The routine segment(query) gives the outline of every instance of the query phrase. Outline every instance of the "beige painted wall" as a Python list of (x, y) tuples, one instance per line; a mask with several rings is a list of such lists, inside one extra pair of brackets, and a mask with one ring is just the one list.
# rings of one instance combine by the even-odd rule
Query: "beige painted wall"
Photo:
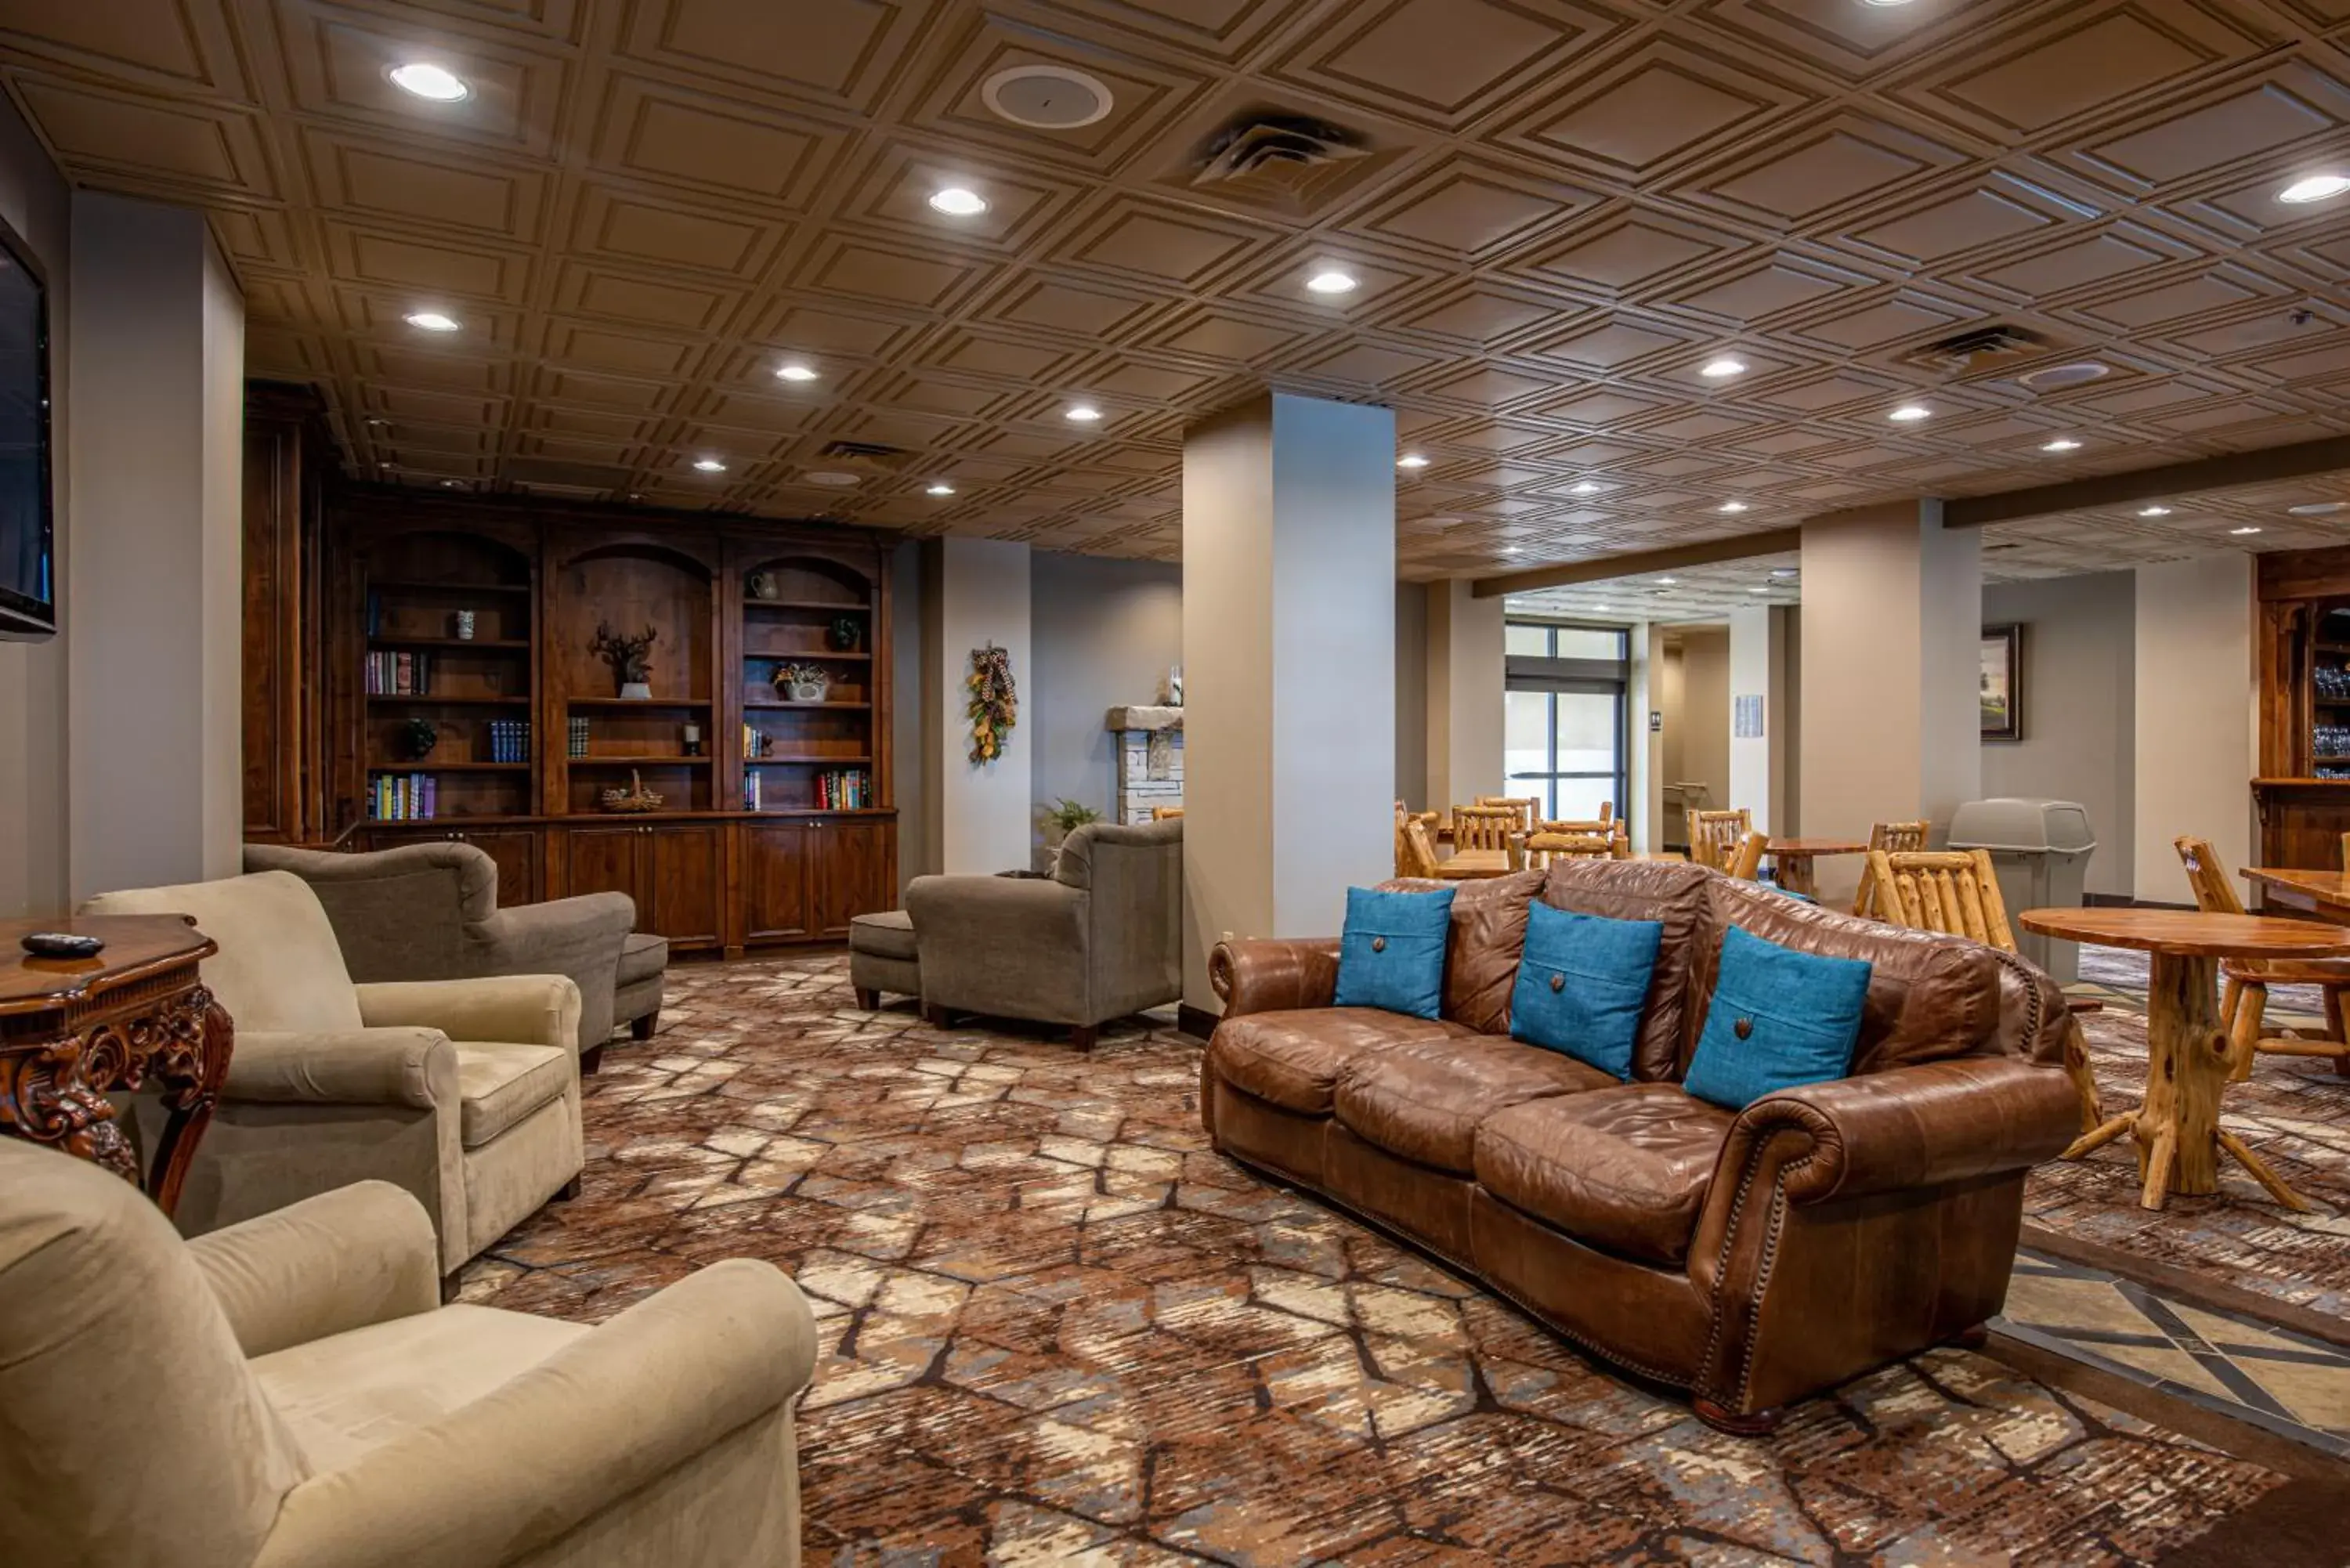
[(1732, 733), (1729, 741), (1730, 800), (1752, 811), (1757, 829), (1783, 834), (1794, 831), (1795, 808), (1789, 775), (1797, 731), (1792, 692), (1794, 629), (1799, 610), (1790, 606), (1765, 606), (1731, 612), (1730, 630), (1730, 691), (1731, 701), (1750, 695), (1762, 698), (1762, 734), (1741, 738)]
[(1508, 794), (1503, 778), (1505, 715), (1504, 598), (1476, 598), (1467, 579), (1429, 584), (1427, 597), (1427, 674), (1426, 678), (1427, 773), (1425, 797), (1441, 811), (1451, 805), (1471, 803), (1481, 795)]
[(1428, 809), (1429, 743), (1429, 600), (1440, 584), (1399, 583), (1396, 587), (1395, 656), (1396, 707), (1396, 793), (1410, 810)]
[[(1024, 715), (1036, 686), (1031, 625), (1030, 546), (1019, 542), (947, 537), (926, 542), (922, 565), (923, 745), (921, 792), (926, 853), (945, 873), (990, 873), (1029, 866), (1034, 812), (1032, 762), (1035, 727)], [(1010, 670), (1024, 712), (996, 760), (983, 764), (970, 761), (966, 686), (972, 651), (992, 642), (1011, 651)]]
[(1169, 668), (1182, 663), (1181, 571), (1176, 564), (1038, 551), (1032, 557), (1031, 618), (1035, 677), (1027, 711), (1034, 718), (1032, 788), (1039, 813), (1058, 798), (1073, 798), (1111, 817), (1116, 805), (1116, 744), (1104, 722), (1110, 707), (1158, 701)]
[(2257, 677), (2253, 645), (2254, 592), (2251, 557), (2239, 553), (2137, 568), (2135, 578), (2135, 680), (2133, 691), (2135, 782), (2133, 868), (2136, 898), (2151, 902), (2188, 904), (2192, 896), (2171, 840), (2188, 833), (2209, 839), (2222, 863), (2232, 868), (2249, 864), (2255, 834), (2248, 782), (2256, 773)]
[(2031, 796), (2076, 800), (2085, 807), (2099, 845), (2086, 867), (2088, 891), (2127, 898), (2134, 894), (2136, 777), (2135, 737), (2136, 577), (2127, 571), (1985, 586), (1983, 624), (2023, 624), (2024, 739), (2017, 742), (1986, 742), (1981, 753), (1982, 785), (1986, 796)]
[(1730, 771), (1729, 637), (1725, 628), (1690, 628), (1682, 631), (1679, 728), (1681, 732), (1679, 781), (1704, 781), (1717, 809), (1745, 804), (1734, 799)]
[[(0, 917), (59, 914), (68, 903), (68, 721), (67, 643), (60, 637), (35, 642), (0, 642)], [(61, 583), (70, 585), (74, 512), (64, 454), (74, 406), (70, 380), (70, 210), (68, 188), (10, 103), (0, 98), (0, 214), (26, 243), (47, 275), (50, 294), (52, 442), (60, 459), (54, 464), (53, 491)]]
[(82, 191), (74, 197), (71, 377), (83, 410), (66, 449), (75, 507), (76, 567), (68, 580), (68, 680), (73, 711), (93, 718), (72, 727), (68, 745), (71, 798), (69, 891), (76, 899), (107, 889), (233, 876), (241, 861), (240, 587), (244, 304), (199, 212)]

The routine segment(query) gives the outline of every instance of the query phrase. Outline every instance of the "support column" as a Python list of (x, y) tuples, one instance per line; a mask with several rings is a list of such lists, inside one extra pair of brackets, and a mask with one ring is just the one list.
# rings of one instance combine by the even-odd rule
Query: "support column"
[[(1939, 501), (1929, 500), (1839, 514), (1806, 522), (1802, 534), (1803, 649), (1800, 699), (1804, 713), (1825, 719), (1802, 727), (1799, 817), (1807, 836), (1865, 838), (1875, 821), (1929, 818), (1939, 842), (1956, 805), (1981, 794), (1980, 652), (1981, 598), (1979, 531), (1943, 529)], [(1846, 857), (1819, 862), (1822, 898), (1831, 904), (1848, 898), (1859, 877), (1856, 861)]]
[(1636, 623), (1627, 630), (1630, 667), (1627, 697), (1629, 732), (1627, 762), (1628, 800), (1618, 804), (1627, 822), (1631, 848), (1637, 853), (1662, 852), (1666, 838), (1663, 805), (1665, 773), (1661, 723), (1666, 670), (1663, 628), (1654, 623)]
[[(1037, 834), (1032, 786), (1031, 743), (1034, 732), (1030, 549), (1025, 543), (944, 537), (924, 542), (921, 654), (924, 662), (921, 794), (925, 848), (931, 868), (945, 873), (988, 873), (1029, 867)], [(995, 761), (972, 762), (968, 686), (973, 651), (991, 644), (1007, 649), (1022, 714)]]
[(1796, 833), (1797, 813), (1791, 783), (1794, 734), (1790, 674), (1795, 610), (1791, 607), (1762, 606), (1731, 612), (1729, 653), (1731, 715), (1728, 803), (1750, 808), (1757, 829), (1783, 834)]
[(70, 725), (70, 883), (75, 899), (112, 888), (218, 878), (241, 869), (241, 489), (243, 459), (244, 302), (198, 211), (81, 191), (73, 197), (69, 349), (72, 397), (83, 413), (66, 431), (75, 547), (66, 607)]
[(2230, 871), (2257, 862), (2252, 805), (2247, 782), (2257, 774), (2258, 682), (2253, 630), (2256, 607), (2252, 558), (2236, 554), (2138, 567), (2136, 571), (2133, 858), (2136, 898), (2156, 903), (2191, 904), (2193, 896), (2173, 841), (2178, 836), (2204, 836)]
[(1186, 756), (1184, 981), (1186, 1004), (1212, 1013), (1220, 1006), (1207, 981), (1206, 955), (1221, 936), (1331, 936), (1341, 928), (1347, 887), (1371, 884), (1391, 874), (1395, 689), (1394, 420), (1391, 410), (1269, 392), (1190, 429), (1184, 456), (1183, 583)]
[(1432, 583), (1428, 588), (1427, 797), (1430, 808), (1446, 812), (1451, 805), (1472, 803), (1481, 794), (1513, 794), (1503, 774), (1505, 689), (1504, 600), (1501, 597), (1477, 598), (1468, 580)]

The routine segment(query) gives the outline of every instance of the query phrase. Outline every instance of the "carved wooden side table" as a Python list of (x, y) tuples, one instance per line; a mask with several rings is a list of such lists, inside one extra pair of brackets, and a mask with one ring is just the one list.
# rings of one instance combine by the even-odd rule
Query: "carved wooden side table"
[[(212, 1116), (234, 1047), (231, 1020), (199, 980), (199, 962), (218, 950), (186, 917), (164, 915), (0, 921), (0, 1133), (60, 1148), (140, 1183), (137, 1156), (116, 1120), (109, 1091), (139, 1088), (151, 1079), (161, 1085), (169, 1121), (151, 1159), (145, 1189), (168, 1216), (173, 1210), (200, 1138)], [(85, 960), (45, 960), (24, 953), (18, 940), (28, 932), (50, 929), (98, 936), (108, 944), (99, 956)]]

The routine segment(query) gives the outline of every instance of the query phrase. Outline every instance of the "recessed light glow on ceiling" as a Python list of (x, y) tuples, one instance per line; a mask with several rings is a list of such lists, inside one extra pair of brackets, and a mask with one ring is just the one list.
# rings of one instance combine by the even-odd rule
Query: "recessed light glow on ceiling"
[(1799, 576), (1800, 568), (1792, 566), (1782, 566), (1772, 570), (1771, 575), (1773, 578), (1791, 579)]
[(409, 325), (421, 330), (441, 333), (449, 333), (460, 330), (462, 323), (444, 313), (430, 310), (420, 310), (407, 314), (404, 318)]
[(1070, 406), (1065, 412), (1065, 418), (1071, 422), (1087, 423), (1098, 422), (1104, 416), (1099, 409), (1089, 404), (1079, 403)]
[(819, 377), (819, 372), (812, 367), (803, 362), (792, 361), (780, 366), (775, 372), (777, 379), (793, 383), (805, 383), (816, 381)]
[(393, 84), (411, 95), (435, 102), (452, 102), (463, 100), (470, 95), (470, 88), (466, 82), (442, 66), (426, 62), (411, 62), (394, 67), (388, 74)]
[(726, 472), (727, 464), (716, 459), (705, 457), (695, 461), (692, 465), (694, 469), (706, 472)]
[(2307, 176), (2294, 182), (2278, 192), (2277, 201), (2290, 204), (2304, 204), (2328, 200), (2350, 191), (2350, 178), (2337, 173), (2325, 173)]
[(1741, 514), (1750, 509), (1747, 504), (1736, 501), (1731, 501), (1723, 504), (1718, 510), (1725, 514)]
[(1930, 410), (1920, 404), (1905, 404), (1889, 411), (1887, 418), (1896, 422), (1915, 422), (1930, 418)]
[(2298, 504), (2288, 508), (2289, 514), (2298, 516), (2316, 516), (2332, 514), (2350, 508), (2350, 502), (2330, 501)]
[(1398, 458), (1397, 466), (1401, 469), (1417, 470), (1429, 466), (1430, 460), (1424, 455), (1414, 453), (1407, 453)]
[(1305, 285), (1308, 290), (1319, 295), (1335, 296), (1353, 292), (1358, 286), (1358, 280), (1348, 273), (1334, 268), (1326, 268), (1308, 277)]
[(1863, 0), (1863, 4), (1875, 8), (1892, 8), (1909, 4), (1911, 0)]
[(455, 479), (444, 479), (439, 483), (445, 488), (462, 488), (462, 482)]
[(1772, 591), (1768, 585), (1757, 585), (1750, 587), (1748, 591), (1752, 594), (1767, 594)]
[(1700, 376), (1710, 379), (1725, 379), (1743, 374), (1748, 369), (1747, 363), (1734, 357), (1725, 356), (1709, 362), (1700, 369)]
[(972, 216), (983, 213), (989, 210), (989, 202), (976, 192), (966, 188), (951, 186), (939, 190), (929, 198), (929, 205), (939, 213), (953, 216)]
[(942, 497), (951, 496), (956, 493), (955, 486), (943, 482), (932, 483), (926, 489), (926, 493), (935, 497)]
[(2158, 504), (2145, 507), (2138, 510), (2137, 515), (2142, 518), (2157, 518), (2170, 515), (2172, 509)]
[(2070, 438), (2058, 438), (2043, 444), (2040, 450), (2045, 452), (2059, 453), (2078, 450), (2082, 444), (2080, 441)]
[(860, 483), (860, 477), (857, 472), (837, 470), (806, 472), (803, 476), (807, 483), (830, 488), (851, 488)]
[(1659, 586), (1667, 587), (1677, 586), (1677, 579), (1670, 576), (1664, 576), (1658, 579)]
[(1589, 495), (1600, 493), (1603, 486), (1594, 481), (1583, 481), (1571, 487), (1571, 493), (1579, 495)]
[(2259, 534), (2263, 531), (2259, 525), (2244, 525), (2230, 529), (2230, 533), (2234, 535), (2241, 536)]

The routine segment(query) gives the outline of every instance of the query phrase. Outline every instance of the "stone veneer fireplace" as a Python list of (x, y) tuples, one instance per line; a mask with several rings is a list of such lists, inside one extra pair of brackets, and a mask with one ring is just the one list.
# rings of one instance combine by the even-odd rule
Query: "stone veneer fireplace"
[(1182, 708), (1173, 706), (1140, 705), (1109, 709), (1106, 727), (1118, 736), (1116, 820), (1126, 825), (1150, 822), (1153, 809), (1180, 807), (1183, 803), (1183, 763)]

